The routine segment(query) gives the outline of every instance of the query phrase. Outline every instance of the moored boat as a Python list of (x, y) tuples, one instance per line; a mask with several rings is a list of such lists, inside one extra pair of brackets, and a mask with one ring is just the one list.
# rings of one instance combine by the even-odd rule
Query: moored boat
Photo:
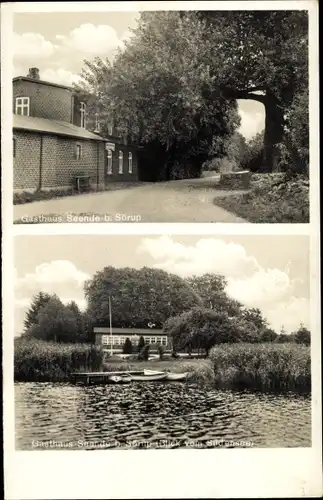
[(188, 372), (180, 373), (165, 372), (161, 372), (150, 370), (144, 370), (144, 374), (147, 376), (158, 375), (156, 374), (161, 374), (165, 373), (167, 375), (166, 376), (165, 380), (174, 381), (179, 381), (187, 379), (189, 374)]
[(148, 374), (147, 374), (145, 370), (143, 374), (137, 374), (131, 375), (131, 379), (134, 381), (154, 381), (165, 380), (167, 376), (167, 374), (163, 372), (160, 372)]
[(166, 380), (173, 381), (179, 381), (186, 380), (188, 377), (188, 372), (184, 372), (186, 373), (167, 373), (167, 375)]
[(122, 384), (129, 383), (132, 381), (132, 377), (130, 375), (124, 374), (120, 374), (122, 375), (112, 375), (107, 379), (107, 383), (114, 384)]

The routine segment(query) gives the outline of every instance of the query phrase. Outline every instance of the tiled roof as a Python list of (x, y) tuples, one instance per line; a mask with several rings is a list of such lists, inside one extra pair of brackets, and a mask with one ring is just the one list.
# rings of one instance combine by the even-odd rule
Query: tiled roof
[(64, 121), (46, 119), (44, 118), (23, 116), (13, 114), (13, 128), (19, 130), (23, 130), (35, 132), (74, 137), (74, 138), (87, 139), (101, 141), (105, 141), (106, 139), (85, 129)]

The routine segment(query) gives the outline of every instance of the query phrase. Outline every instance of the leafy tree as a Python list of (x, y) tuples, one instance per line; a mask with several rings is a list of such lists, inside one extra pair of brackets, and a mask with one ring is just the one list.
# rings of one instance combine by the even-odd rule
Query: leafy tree
[(229, 297), (225, 291), (227, 283), (226, 278), (222, 275), (207, 273), (201, 276), (192, 276), (186, 279), (186, 281), (189, 285), (201, 298), (203, 302), (203, 306), (208, 309), (214, 310), (215, 309), (220, 312), (227, 312), (229, 316), (234, 316), (240, 314), (240, 310), (242, 306), (239, 302)]
[(294, 97), (290, 107), (287, 111), (285, 117), (285, 121), (286, 125), (285, 130), (285, 137), (284, 141), (281, 145), (281, 158), (280, 165), (283, 170), (290, 174), (300, 173), (309, 176), (309, 121), (308, 98), (308, 88), (303, 91), (298, 93)]
[(106, 61), (85, 62), (85, 70), (82, 75), (85, 81), (84, 89), (100, 96), (97, 99), (101, 106), (117, 119), (118, 132), (141, 145), (141, 164), (151, 171), (153, 162), (155, 180), (199, 175), (202, 163), (207, 159), (214, 135), (218, 138), (217, 154), (223, 154), (222, 138), (231, 135), (240, 123), (235, 98), (229, 98), (218, 93), (216, 98), (209, 92), (210, 74), (205, 41), (203, 36), (204, 24), (194, 15), (187, 13), (184, 17), (177, 11), (141, 12), (138, 24), (124, 50), (119, 52), (112, 66)]
[(133, 348), (131, 340), (128, 338), (126, 338), (125, 343), (123, 347), (123, 354), (132, 354), (133, 350)]
[(77, 333), (78, 341), (81, 342), (87, 342), (89, 339), (87, 330), (86, 326), (86, 320), (87, 322), (86, 316), (80, 310), (76, 302), (75, 301), (71, 301), (66, 307), (70, 310), (75, 317), (76, 321)]
[[(191, 163), (196, 175), (198, 162), (207, 155), (212, 135), (219, 137), (218, 150), (219, 156), (224, 154), (224, 137), (232, 135), (238, 124), (236, 99), (246, 99), (261, 102), (265, 108), (265, 126), (263, 156), (261, 168), (270, 172), (277, 167), (287, 122), (286, 115), (296, 95), (308, 88), (308, 11), (214, 11), (193, 11), (147, 12), (141, 13), (138, 25), (124, 51), (119, 53), (112, 66), (106, 61), (96, 61), (93, 67), (87, 64), (86, 84), (106, 109), (117, 116), (121, 133), (135, 137), (141, 145), (146, 144), (151, 148), (150, 157), (159, 155), (160, 161), (159, 170), (171, 161), (174, 166), (178, 161)], [(307, 98), (305, 94), (304, 103), (307, 107)]]
[(291, 105), (295, 95), (308, 87), (308, 16), (307, 11), (200, 11), (197, 16), (206, 21), (208, 27), (205, 31), (205, 41), (213, 49), (210, 55), (210, 74), (213, 78), (214, 84), (214, 95), (218, 95), (219, 89), (230, 98), (255, 100), (262, 103), (265, 108), (265, 127), (262, 169), (270, 171), (276, 168), (279, 160), (279, 146), (283, 141), (285, 125), (285, 114)]
[(297, 331), (293, 334), (293, 338), (295, 342), (301, 344), (310, 345), (311, 341), (311, 335), (309, 330), (303, 325), (301, 325)]
[(63, 342), (74, 342), (78, 341), (77, 319), (69, 307), (67, 307), (61, 302), (59, 298), (54, 296), (39, 311), (37, 318), (37, 323), (31, 326), (27, 332), (27, 335), (33, 337), (46, 341)]
[(241, 168), (250, 170), (254, 172), (261, 170), (262, 166), (264, 151), (264, 131), (259, 132), (251, 139), (246, 143), (246, 148), (244, 156), (241, 162)]
[(57, 296), (49, 294), (48, 293), (40, 292), (33, 296), (30, 307), (26, 314), (24, 322), (24, 330), (25, 332), (34, 325), (37, 324), (37, 319), (40, 309), (44, 307), (52, 298)]
[(286, 330), (284, 326), (282, 326), (280, 331), (275, 341), (279, 343), (287, 343), (292, 341), (293, 339), (291, 335), (286, 333)]
[(261, 332), (265, 330), (267, 328), (268, 324), (267, 320), (264, 318), (259, 308), (244, 308), (242, 312), (242, 317), (249, 323), (253, 324), (258, 331)]
[(265, 328), (262, 332), (260, 336), (260, 341), (263, 342), (274, 342), (277, 338), (278, 335), (277, 334), (273, 329), (269, 328)]
[(142, 336), (140, 336), (138, 343), (137, 349), (139, 353), (142, 351), (146, 344), (145, 343), (144, 337)]
[(234, 327), (234, 322), (230, 319), (226, 313), (200, 308), (197, 307), (176, 317), (171, 318), (165, 323), (164, 328), (165, 333), (172, 336), (174, 350), (176, 351), (187, 348), (192, 349), (204, 349), (207, 357), (211, 348), (216, 344), (227, 342), (239, 342), (239, 330)]
[[(88, 304), (87, 313), (95, 326), (107, 326), (109, 322), (109, 296), (111, 296), (113, 325), (119, 327), (129, 327), (146, 328), (152, 321), (159, 329), (169, 316), (176, 315), (197, 305), (201, 305), (202, 301), (196, 292), (180, 277), (158, 269), (152, 269), (145, 267), (139, 270), (128, 268), (117, 269), (112, 267), (107, 267), (96, 273), (85, 285), (85, 293)], [(111, 290), (111, 283), (115, 284)]]

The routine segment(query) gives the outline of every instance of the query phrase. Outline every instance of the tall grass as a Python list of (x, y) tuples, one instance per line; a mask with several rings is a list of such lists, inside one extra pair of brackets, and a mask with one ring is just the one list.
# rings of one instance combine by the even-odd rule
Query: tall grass
[(263, 344), (240, 344), (224, 344), (212, 349), (210, 356), (214, 367), (215, 382), (218, 387), (237, 388), (247, 388), (261, 390), (278, 390), (283, 391), (288, 390), (309, 392), (311, 389), (311, 370), (310, 347), (297, 344), (273, 344), (269, 343)]
[(100, 371), (102, 367), (103, 355), (100, 348), (86, 344), (59, 344), (32, 339), (28, 340), (19, 338), (15, 340), (14, 349), (14, 377), (15, 381), (50, 381), (54, 382), (61, 381), (68, 381), (70, 373), (80, 371)]

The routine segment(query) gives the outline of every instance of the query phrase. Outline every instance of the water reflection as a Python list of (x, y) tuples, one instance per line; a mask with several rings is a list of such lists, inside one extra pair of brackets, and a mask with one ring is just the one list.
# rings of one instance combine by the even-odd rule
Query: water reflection
[(64, 384), (22, 383), (15, 385), (16, 403), (16, 449), (81, 449), (159, 447), (171, 448), (192, 447), (306, 447), (311, 445), (311, 403), (309, 397), (290, 394), (286, 395), (222, 391), (191, 384), (135, 383), (128, 386), (103, 386), (81, 387)]

